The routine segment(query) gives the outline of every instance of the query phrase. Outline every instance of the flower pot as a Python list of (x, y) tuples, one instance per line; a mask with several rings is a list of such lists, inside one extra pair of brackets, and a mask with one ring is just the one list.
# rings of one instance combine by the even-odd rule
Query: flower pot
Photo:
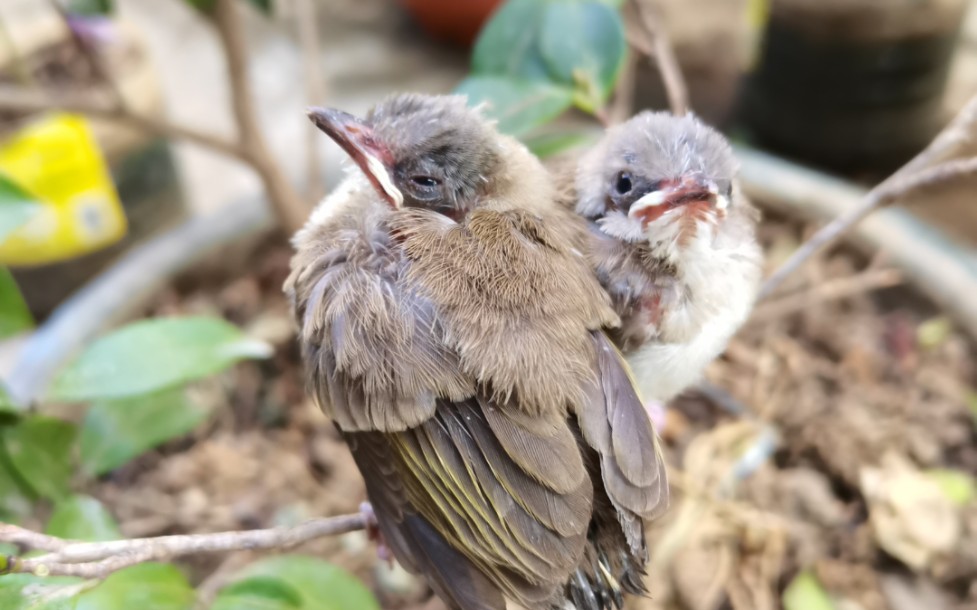
[(472, 45), (486, 20), (503, 0), (397, 0), (408, 11), (424, 30), (433, 38), (466, 48)]

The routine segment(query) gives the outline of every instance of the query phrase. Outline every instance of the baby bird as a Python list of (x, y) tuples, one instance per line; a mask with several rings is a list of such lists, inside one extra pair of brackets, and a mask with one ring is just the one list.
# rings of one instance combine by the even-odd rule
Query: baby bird
[(571, 204), (590, 225), (587, 253), (599, 281), (608, 292), (623, 324), (609, 332), (633, 368), (642, 397), (649, 401), (649, 413), (661, 412), (662, 405), (698, 380), (707, 364), (719, 355), (750, 312), (760, 285), (762, 253), (755, 236), (759, 214), (737, 187), (737, 164), (730, 146), (722, 135), (691, 115), (677, 117), (667, 113), (642, 112), (623, 124), (610, 128), (599, 143), (578, 161)]
[(641, 593), (645, 559), (644, 522), (665, 509), (668, 493), (662, 454), (622, 357), (601, 329), (619, 324), (609, 301), (585, 261), (556, 231), (566, 220), (546, 170), (520, 143), (501, 134), (461, 97), (406, 94), (383, 100), (364, 120), (332, 109), (312, 109), (310, 119), (346, 151), (358, 167), (319, 206), (293, 240), (296, 251), (285, 289), (291, 302), (312, 395), (341, 431), (362, 474), (383, 539), (404, 568), (423, 575), (453, 610), (504, 610), (507, 599), (526, 608), (597, 610), (621, 606), (623, 593)]

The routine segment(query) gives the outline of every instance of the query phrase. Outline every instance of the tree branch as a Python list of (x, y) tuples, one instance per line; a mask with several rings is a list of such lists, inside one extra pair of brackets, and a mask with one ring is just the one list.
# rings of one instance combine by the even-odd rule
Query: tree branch
[(634, 0), (633, 4), (650, 42), (646, 44), (639, 43), (637, 48), (653, 59), (661, 76), (671, 111), (676, 116), (685, 115), (689, 108), (688, 91), (682, 72), (670, 40), (661, 22), (660, 16), (655, 8), (647, 5), (647, 0)]
[(21, 545), (29, 550), (45, 550), (47, 554), (34, 557), (14, 557), (0, 558), (0, 573), (30, 573), (40, 576), (73, 576), (92, 579), (99, 579), (126, 567), (150, 561), (168, 561), (185, 555), (246, 550), (285, 549), (320, 538), (365, 529), (371, 524), (366, 514), (350, 514), (336, 517), (312, 520), (299, 525), (258, 530), (224, 532), (211, 534), (177, 535), (103, 542), (82, 542), (66, 540), (34, 532), (9, 524), (0, 524), (0, 541)]
[(214, 22), (225, 54), (230, 84), (233, 110), (242, 145), (253, 168), (262, 178), (271, 203), (283, 228), (290, 233), (300, 229), (309, 213), (300, 195), (295, 191), (271, 155), (261, 131), (248, 82), (246, 51), (240, 19), (240, 8), (237, 0), (216, 0), (213, 11)]
[[(299, 41), (302, 49), (307, 101), (309, 105), (321, 105), (326, 97), (325, 73), (321, 59), (316, 5), (314, 0), (294, 0), (295, 18)], [(321, 132), (310, 123), (307, 127), (307, 164), (306, 191), (312, 199), (318, 199), (325, 191), (320, 161), (319, 146)]]

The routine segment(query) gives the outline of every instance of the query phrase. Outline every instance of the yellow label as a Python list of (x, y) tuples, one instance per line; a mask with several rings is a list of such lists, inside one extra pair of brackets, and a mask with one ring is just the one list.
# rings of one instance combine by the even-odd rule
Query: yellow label
[(86, 120), (80, 116), (65, 114), (53, 114), (21, 129), (10, 138), (0, 142), (0, 171), (42, 204), (42, 208), (31, 220), (8, 236), (0, 246), (0, 265), (37, 265), (65, 260), (106, 247), (122, 238), (128, 229), (125, 214), (107, 167)]

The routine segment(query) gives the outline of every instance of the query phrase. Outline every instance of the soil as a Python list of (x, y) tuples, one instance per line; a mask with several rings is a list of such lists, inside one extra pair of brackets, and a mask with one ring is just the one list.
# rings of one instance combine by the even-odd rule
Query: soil
[[(806, 266), (783, 292), (762, 304), (723, 357), (708, 368), (708, 385), (679, 399), (668, 411), (664, 435), (674, 497), (669, 514), (648, 529), (653, 553), (648, 580), (652, 597), (630, 601), (630, 610), (707, 609), (761, 610), (778, 608), (783, 590), (801, 570), (810, 570), (840, 602), (837, 608), (977, 610), (977, 503), (955, 504), (930, 471), (977, 473), (977, 373), (974, 344), (919, 295), (903, 285), (884, 259), (866, 260), (844, 249)], [(304, 394), (297, 351), (281, 287), (291, 254), (283, 237), (274, 235), (234, 270), (211, 261), (158, 295), (145, 315), (208, 313), (222, 315), (277, 346), (271, 360), (242, 363), (225, 375), (192, 387), (197, 400), (213, 409), (210, 422), (190, 438), (175, 441), (95, 483), (91, 492), (108, 504), (129, 537), (261, 527), (356, 511), (364, 496), (361, 478), (333, 428)], [(374, 545), (360, 532), (318, 541), (298, 550), (343, 564), (372, 588), (385, 608), (444, 608), (421, 584), (377, 559)], [(767, 219), (761, 229), (771, 269), (806, 236), (808, 228), (778, 219)], [(185, 565), (195, 582), (214, 588), (228, 570), (252, 558), (247, 554), (195, 558)]]

